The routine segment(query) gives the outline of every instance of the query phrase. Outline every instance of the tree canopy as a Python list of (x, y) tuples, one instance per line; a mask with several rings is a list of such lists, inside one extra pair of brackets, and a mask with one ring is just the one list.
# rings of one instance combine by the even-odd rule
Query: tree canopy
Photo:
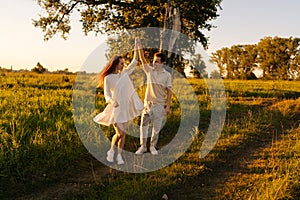
[[(163, 27), (164, 16), (165, 12), (165, 4), (169, 0), (152, 1), (154, 0), (69, 0), (37, 0), (37, 3), (46, 11), (44, 15), (40, 15), (39, 19), (33, 20), (34, 26), (39, 27), (45, 32), (44, 39), (47, 40), (56, 34), (61, 34), (62, 37), (66, 39), (71, 30), (70, 17), (73, 13), (77, 12), (80, 14), (83, 32), (86, 34), (90, 32), (101, 33), (101, 34), (110, 32), (111, 33), (126, 29), (130, 29), (142, 27)], [(210, 23), (218, 17), (217, 10), (221, 9), (220, 4), (222, 0), (182, 0), (170, 1), (172, 7), (176, 7), (180, 9), (182, 27), (181, 28), (181, 32), (189, 37), (202, 44), (205, 49), (208, 44), (208, 38), (204, 35), (203, 30), (210, 30), (214, 26)]]

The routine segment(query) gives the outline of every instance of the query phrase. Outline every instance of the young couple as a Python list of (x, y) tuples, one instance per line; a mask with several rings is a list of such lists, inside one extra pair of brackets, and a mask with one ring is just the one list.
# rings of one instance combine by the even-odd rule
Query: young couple
[[(107, 153), (107, 160), (110, 162), (114, 162), (114, 156), (115, 154), (114, 147), (116, 143), (118, 147), (118, 151), (116, 159), (118, 165), (124, 164), (124, 161), (121, 155), (125, 140), (126, 130), (128, 126), (128, 122), (142, 113), (140, 129), (140, 148), (134, 153), (140, 155), (147, 152), (148, 125), (152, 121), (153, 127), (150, 143), (150, 151), (152, 155), (157, 155), (156, 146), (163, 120), (163, 116), (168, 114), (170, 111), (170, 104), (172, 91), (171, 78), (171, 74), (162, 68), (166, 61), (166, 56), (162, 53), (155, 53), (153, 61), (153, 66), (149, 65), (144, 57), (144, 53), (141, 42), (137, 37), (135, 43), (133, 60), (132, 61), (127, 68), (124, 68), (124, 59), (120, 56), (114, 56), (106, 66), (100, 73), (100, 79), (99, 86), (104, 87), (104, 94), (107, 105), (103, 112), (97, 115), (94, 119), (95, 122), (108, 126), (113, 124), (115, 130), (115, 134), (112, 138), (111, 147)], [(129, 77), (129, 76), (133, 71), (138, 62), (138, 53), (147, 77), (147, 84), (144, 102), (143, 104), (137, 94)]]

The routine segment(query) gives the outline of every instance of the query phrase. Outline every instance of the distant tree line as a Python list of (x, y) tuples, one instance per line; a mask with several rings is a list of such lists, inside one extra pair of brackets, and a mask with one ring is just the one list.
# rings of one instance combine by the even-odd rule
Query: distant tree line
[[(68, 68), (66, 68), (63, 70), (57, 70), (52, 72), (48, 71), (48, 69), (43, 66), (40, 62), (38, 62), (35, 67), (33, 67), (30, 71), (26, 69), (13, 70), (13, 69), (12, 65), (10, 69), (4, 68), (0, 66), (0, 71), (1, 73), (18, 72), (32, 72), (40, 74), (75, 74), (72, 72), (70, 72)], [(83, 73), (87, 73), (85, 72), (80, 72)]]
[(276, 80), (300, 79), (300, 38), (281, 38), (276, 36), (274, 37), (266, 37), (260, 40), (257, 44), (239, 45), (235, 45), (229, 48), (225, 47), (212, 53), (210, 61), (216, 64), (219, 70), (220, 76), (227, 79), (255, 79), (256, 77), (254, 73), (255, 69), (261, 71), (261, 79)]
[(63, 70), (58, 70), (53, 72), (49, 72), (47, 68), (46, 68), (41, 64), (40, 63), (39, 61), (36, 66), (30, 70), (33, 72), (41, 74), (45, 73), (49, 73), (64, 74), (72, 74), (72, 72), (70, 72), (68, 68), (66, 68)]
[(12, 71), (12, 69), (10, 69), (2, 68), (0, 65), (0, 72), (4, 72), (3, 73)]
[(37, 73), (41, 74), (42, 73), (46, 73), (44, 72), (49, 71), (45, 68), (38, 62), (36, 66), (37, 67), (32, 68), (31, 71)]

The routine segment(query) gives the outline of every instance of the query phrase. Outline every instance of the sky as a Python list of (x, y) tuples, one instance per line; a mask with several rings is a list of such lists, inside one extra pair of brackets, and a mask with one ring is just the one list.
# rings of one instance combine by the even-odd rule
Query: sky
[[(71, 23), (72, 27), (70, 34), (67, 40), (62, 39), (58, 34), (48, 41), (43, 40), (44, 33), (39, 28), (35, 28), (32, 23), (32, 19), (38, 19), (38, 16), (44, 12), (37, 4), (35, 0), (22, 0), (6, 1), (2, 0), (0, 3), (0, 67), (17, 69), (32, 69), (39, 62), (50, 71), (62, 70), (66, 68), (74, 72), (80, 70), (89, 56), (105, 43), (106, 36), (102, 35), (95, 36), (95, 33), (89, 33), (86, 37), (82, 31), (79, 17), (75, 15), (72, 19)], [(205, 35), (209, 37), (209, 47), (203, 56), (208, 58), (211, 53), (223, 47), (228, 47), (239, 44), (256, 44), (263, 38), (267, 36), (291, 37), (300, 37), (300, 16), (299, 12), (300, 4), (300, 0), (223, 0), (221, 5), (222, 9), (218, 11), (219, 17), (211, 22), (216, 27), (209, 31), (204, 31)], [(104, 55), (99, 55), (99, 59), (106, 63)]]

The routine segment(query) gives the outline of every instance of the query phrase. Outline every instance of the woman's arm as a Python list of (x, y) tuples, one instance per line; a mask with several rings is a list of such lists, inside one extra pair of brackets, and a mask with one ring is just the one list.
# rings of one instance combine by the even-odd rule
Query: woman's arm
[(134, 53), (133, 58), (131, 62), (126, 69), (130, 75), (132, 73), (134, 69), (138, 62), (138, 51), (137, 46), (137, 42), (135, 39)]
[(139, 56), (141, 60), (143, 66), (143, 70), (146, 72), (148, 72), (152, 69), (146, 60), (144, 56), (144, 53), (143, 48), (141, 42), (139, 38), (136, 39), (138, 51), (139, 52)]
[(109, 80), (107, 80), (107, 76), (105, 76), (104, 79), (104, 96), (107, 104), (108, 103), (112, 103), (113, 99), (112, 98), (111, 90), (110, 92)]
[(107, 80), (107, 75), (104, 79), (104, 95), (106, 102), (107, 103), (111, 104), (115, 107), (118, 107), (119, 106), (118, 102), (114, 101), (112, 97), (112, 95), (110, 89), (109, 80)]

